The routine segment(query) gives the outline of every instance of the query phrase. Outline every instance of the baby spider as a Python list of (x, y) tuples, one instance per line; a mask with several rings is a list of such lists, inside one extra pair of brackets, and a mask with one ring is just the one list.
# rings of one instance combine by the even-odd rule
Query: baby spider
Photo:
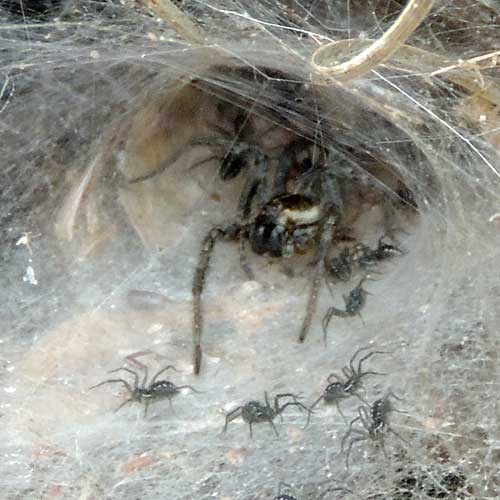
[[(386, 432), (392, 433), (402, 441), (406, 443), (404, 439), (389, 426), (389, 416), (393, 411), (402, 412), (392, 406), (389, 397), (402, 400), (392, 392), (388, 392), (385, 396), (375, 401), (370, 407), (362, 406), (358, 408), (358, 416), (351, 421), (347, 432), (342, 439), (341, 448), (341, 452), (346, 454), (346, 469), (349, 469), (349, 456), (354, 444), (362, 441), (371, 440), (380, 444), (386, 458), (387, 454), (384, 445), (384, 437)], [(353, 424), (360, 420), (365, 430), (353, 428)], [(357, 437), (352, 437), (346, 450), (345, 446), (348, 439), (353, 433)]]
[[(265, 392), (265, 404), (255, 401), (248, 402), (242, 406), (238, 407), (227, 414), (225, 420), (225, 424), (221, 434), (226, 432), (229, 423), (241, 416), (244, 421), (249, 424), (250, 437), (253, 438), (252, 424), (257, 423), (268, 422), (277, 436), (279, 435), (273, 421), (277, 416), (282, 414), (285, 409), (290, 406), (296, 406), (308, 412), (308, 417), (304, 429), (308, 426), (312, 410), (299, 402), (296, 395), (289, 393), (279, 394), (274, 397), (274, 405), (271, 406), (267, 392)], [(293, 399), (280, 406), (280, 398), (289, 398)]]
[(182, 389), (187, 388), (196, 393), (200, 393), (190, 385), (177, 386), (172, 382), (165, 380), (156, 380), (160, 375), (170, 369), (177, 371), (171, 364), (159, 371), (153, 376), (148, 385), (148, 370), (146, 366), (144, 369), (144, 376), (141, 384), (139, 384), (139, 375), (131, 369), (123, 367), (111, 371), (108, 373), (115, 373), (121, 371), (128, 372), (134, 376), (134, 386), (125, 380), (120, 378), (116, 379), (109, 379), (99, 383), (89, 388), (91, 390), (108, 383), (120, 383), (124, 385), (129, 394), (129, 399), (125, 400), (114, 412), (116, 413), (127, 404), (131, 402), (137, 402), (145, 405), (144, 414), (146, 418), (149, 406), (153, 402), (168, 398), (170, 406), (172, 406), (172, 398), (179, 394)]
[(362, 371), (362, 363), (376, 354), (385, 354), (388, 352), (382, 351), (372, 351), (364, 356), (357, 362), (357, 366), (354, 365), (356, 358), (361, 352), (371, 348), (367, 346), (358, 349), (351, 358), (348, 365), (344, 366), (342, 369), (343, 378), (335, 373), (330, 374), (327, 379), (328, 384), (319, 398), (311, 405), (311, 410), (322, 400), (327, 404), (335, 404), (337, 409), (341, 416), (345, 419), (345, 417), (339, 406), (339, 402), (354, 395), (364, 403), (367, 402), (357, 393), (362, 385), (362, 378), (368, 375), (383, 375), (385, 374), (373, 371)]
[(368, 277), (368, 275), (361, 279), (357, 286), (350, 292), (348, 296), (342, 295), (345, 303), (345, 310), (338, 309), (332, 306), (328, 310), (323, 319), (322, 323), (325, 341), (326, 341), (327, 329), (332, 316), (342, 317), (343, 318), (352, 317), (358, 315), (363, 320), (360, 313), (366, 302), (366, 298), (369, 293), (361, 287)]
[(349, 248), (344, 248), (338, 256), (330, 258), (325, 260), (325, 268), (329, 276), (335, 280), (339, 281), (346, 282), (350, 280), (352, 276), (352, 261)]
[(366, 269), (376, 265), (380, 262), (403, 254), (403, 251), (391, 243), (384, 242), (385, 237), (383, 236), (379, 238), (377, 248), (373, 249), (362, 243), (357, 244), (354, 248), (351, 257), (352, 262), (358, 264), (361, 268)]

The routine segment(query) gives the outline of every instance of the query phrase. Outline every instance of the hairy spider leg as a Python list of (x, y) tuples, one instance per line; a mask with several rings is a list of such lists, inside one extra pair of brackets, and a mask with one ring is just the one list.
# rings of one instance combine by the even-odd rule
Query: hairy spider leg
[(317, 249), (316, 262), (307, 304), (306, 309), (306, 314), (303, 321), (298, 340), (303, 343), (310, 329), (314, 315), (316, 311), (321, 284), (324, 274), (324, 260), (329, 251), (333, 235), (333, 228), (336, 218), (332, 213), (327, 213), (320, 226), (319, 235), (319, 240)]
[(202, 361), (201, 339), (203, 326), (202, 321), (203, 317), (202, 313), (201, 298), (204, 287), (212, 253), (216, 242), (222, 238), (235, 239), (241, 238), (247, 227), (246, 225), (233, 224), (225, 227), (215, 227), (210, 230), (203, 240), (199, 257), (198, 264), (194, 273), (192, 290), (193, 302), (193, 354), (194, 374), (199, 375)]
[(322, 190), (321, 199), (324, 215), (319, 228), (318, 235), (317, 253), (315, 259), (315, 267), (305, 315), (299, 336), (299, 343), (304, 341), (311, 326), (312, 320), (317, 308), (317, 304), (322, 280), (325, 273), (325, 266), (324, 262), (330, 250), (333, 238), (334, 231), (334, 227), (337, 221), (337, 215), (342, 213), (342, 201), (338, 196), (338, 184), (334, 174), (331, 172), (324, 171), (321, 180), (321, 188)]

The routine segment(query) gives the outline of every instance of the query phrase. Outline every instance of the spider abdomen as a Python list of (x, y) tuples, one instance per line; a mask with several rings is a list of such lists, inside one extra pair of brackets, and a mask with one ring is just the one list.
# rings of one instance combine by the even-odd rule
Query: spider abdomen
[(346, 398), (350, 395), (348, 390), (346, 388), (346, 384), (339, 382), (330, 383), (326, 388), (324, 392), (324, 396), (323, 398), (325, 403), (333, 403), (340, 399)]
[(154, 399), (165, 398), (171, 398), (177, 394), (178, 394), (179, 390), (176, 385), (169, 381), (158, 381), (153, 383), (149, 389), (150, 397)]

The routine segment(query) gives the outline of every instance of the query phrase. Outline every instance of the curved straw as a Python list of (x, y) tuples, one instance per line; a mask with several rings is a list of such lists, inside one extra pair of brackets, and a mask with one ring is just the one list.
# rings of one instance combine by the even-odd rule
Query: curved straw
[(410, 0), (393, 25), (384, 33), (382, 37), (375, 41), (367, 48), (357, 55), (345, 62), (331, 66), (318, 64), (318, 59), (326, 58), (324, 52), (330, 51), (338, 42), (327, 44), (317, 49), (312, 56), (311, 63), (316, 72), (321, 76), (341, 81), (348, 81), (362, 76), (388, 58), (403, 45), (408, 38), (427, 15), (433, 4), (433, 0)]

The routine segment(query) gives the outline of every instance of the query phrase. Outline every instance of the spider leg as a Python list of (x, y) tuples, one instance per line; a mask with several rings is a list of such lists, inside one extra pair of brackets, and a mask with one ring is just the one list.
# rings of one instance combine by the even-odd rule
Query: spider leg
[(363, 372), (358, 375), (358, 376), (360, 379), (367, 375), (371, 375), (386, 376), (387, 374), (387, 373), (371, 371), (366, 371), (368, 372)]
[(241, 406), (236, 408), (230, 412), (226, 414), (225, 419), (225, 423), (223, 429), (220, 434), (224, 434), (227, 430), (228, 424), (237, 418), (241, 416), (243, 407)]
[(279, 437), (279, 434), (275, 425), (272, 419), (269, 419), (269, 422), (273, 430), (277, 437)]
[(366, 355), (359, 360), (358, 365), (357, 371), (358, 373), (362, 371), (362, 366), (363, 362), (370, 358), (372, 356), (376, 354), (389, 354), (388, 352), (380, 351), (372, 351)]
[(141, 362), (137, 360), (138, 357), (155, 353), (149, 349), (146, 350), (140, 351), (127, 356), (123, 359), (127, 360), (130, 363), (141, 369), (147, 368), (146, 367), (146, 365)]
[(269, 197), (269, 190), (266, 182), (268, 170), (268, 157), (257, 148), (253, 147), (249, 150), (251, 150), (252, 161), (248, 165), (249, 170), (247, 179), (241, 193), (238, 210), (239, 215), (243, 221), (247, 220), (250, 215), (253, 200), (256, 196), (260, 202), (265, 202)]
[(281, 398), (288, 397), (292, 398), (295, 402), (296, 401), (301, 398), (296, 395), (292, 393), (280, 393), (275, 396), (275, 401), (279, 401)]
[[(371, 346), (365, 346), (358, 348), (352, 356), (349, 362), (349, 366), (354, 373), (356, 370), (354, 366), (354, 363), (357, 356), (363, 351), (365, 351), (371, 349)], [(358, 371), (360, 370), (360, 366), (358, 362)], [(376, 353), (380, 351), (372, 351)], [(366, 358), (364, 358), (360, 361), (362, 361)]]
[(327, 210), (319, 231), (319, 239), (316, 258), (317, 259), (311, 284), (308, 301), (306, 309), (306, 314), (303, 321), (299, 336), (299, 342), (303, 342), (311, 326), (312, 320), (316, 310), (322, 280), (325, 273), (324, 261), (329, 251), (333, 236), (333, 230), (336, 218), (332, 211)]
[(403, 401), (404, 399), (396, 395), (393, 391), (388, 391), (385, 397), (387, 398), (392, 397), (397, 400), (399, 401)]
[(343, 452), (345, 447), (345, 443), (348, 438), (352, 433), (356, 431), (356, 429), (353, 429), (353, 424), (358, 421), (360, 420), (360, 416), (356, 416), (350, 423), (348, 429), (346, 433), (343, 437), (341, 443), (341, 452)]
[(327, 379), (328, 383), (333, 383), (333, 380), (335, 380), (339, 382), (344, 383), (344, 380), (339, 376), (334, 373), (331, 373), (328, 377)]
[(388, 459), (389, 457), (386, 450), (383, 436), (381, 436), (379, 440), (378, 440), (382, 449), (382, 453), (383, 452), (385, 458)]
[(363, 436), (359, 435), (358, 437), (354, 437), (350, 440), (349, 445), (346, 452), (346, 468), (348, 471), (349, 467), (349, 459), (352, 448), (356, 443), (368, 440), (369, 438), (368, 436), (364, 435)]
[(240, 238), (239, 243), (239, 249), (240, 265), (248, 281), (255, 281), (255, 275), (248, 261), (248, 257), (246, 251), (246, 238)]
[(133, 390), (129, 383), (123, 379), (109, 379), (88, 388), (90, 389), (87, 390), (92, 390), (96, 388), (105, 384), (112, 383), (122, 383), (126, 388), (129, 392), (132, 395), (134, 391)]
[(238, 239), (245, 226), (234, 224), (224, 227), (215, 227), (210, 230), (203, 240), (198, 262), (193, 279), (192, 291), (193, 301), (193, 338), (194, 350), (193, 354), (194, 374), (198, 375), (200, 373), (202, 358), (201, 340), (202, 330), (202, 315), (201, 298), (209, 266), (212, 253), (216, 242), (225, 237), (233, 239)]
[(147, 416), (148, 411), (149, 407), (150, 403), (151, 405), (151, 401), (150, 399), (146, 399), (144, 403), (144, 409), (143, 418), (145, 419)]
[(346, 417), (344, 413), (342, 411), (340, 407), (339, 401), (335, 401), (335, 405), (337, 410), (342, 417), (344, 421), (346, 421)]
[(178, 386), (175, 388), (179, 390), (187, 388), (194, 392), (198, 394), (202, 394), (204, 392), (195, 389), (195, 388), (190, 385), (181, 385), (183, 386)]
[(408, 445), (409, 444), (407, 440), (406, 440), (398, 433), (391, 428), (393, 427), (387, 426), (387, 431), (391, 433), (401, 440), (404, 443)]
[[(142, 182), (150, 179), (159, 175), (165, 171), (168, 167), (178, 161), (181, 156), (186, 152), (186, 148), (182, 148), (171, 157), (168, 161), (164, 161), (157, 170), (148, 173), (134, 178), (130, 180), (128, 180), (128, 184), (133, 184)], [(203, 144), (195, 142), (186, 145), (189, 150), (189, 146), (206, 145), (209, 144)]]
[(311, 411), (324, 397), (324, 393), (322, 393), (320, 397), (316, 399), (310, 407)]
[(130, 369), (125, 367), (121, 367), (110, 371), (107, 373), (115, 373), (120, 371), (124, 371), (133, 375), (134, 377), (134, 388), (138, 388), (139, 386), (139, 378), (138, 374), (134, 371)]
[(178, 372), (178, 371), (173, 365), (169, 365), (157, 372), (152, 378), (149, 385), (151, 385), (156, 381), (159, 376), (170, 369), (174, 370), (174, 371)]
[(130, 398), (126, 400), (114, 410), (114, 413), (116, 413), (126, 405), (129, 403), (134, 401), (134, 399), (132, 398)]
[(331, 306), (327, 311), (322, 320), (323, 340), (325, 345), (326, 345), (327, 337), (327, 329), (333, 315), (333, 309)]
[(307, 420), (304, 429), (309, 425), (310, 419), (311, 414), (313, 413), (311, 409), (307, 407), (303, 404), (297, 401), (292, 401), (285, 403), (280, 409), (279, 414), (281, 415), (285, 409), (289, 406), (297, 406), (302, 409), (306, 411), (308, 414)]
[[(267, 407), (272, 408), (270, 404), (268, 392), (266, 390), (264, 393), (264, 400)], [(279, 397), (277, 396), (275, 396), (274, 401), (274, 409), (276, 413), (276, 409), (280, 407), (278, 405)]]

